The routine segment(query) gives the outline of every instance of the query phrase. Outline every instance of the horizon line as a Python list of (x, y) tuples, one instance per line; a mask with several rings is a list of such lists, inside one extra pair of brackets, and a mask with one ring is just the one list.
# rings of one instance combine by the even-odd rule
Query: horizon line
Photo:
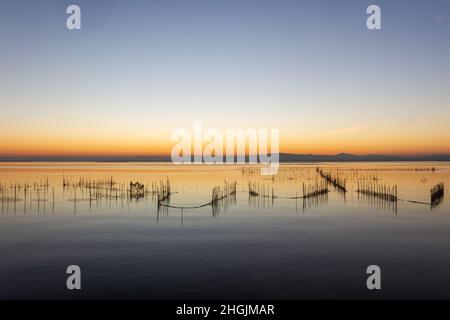
[[(287, 153), (279, 152), (279, 162), (289, 162), (302, 161), (309, 162), (332, 161), (450, 161), (450, 153), (442, 154), (417, 154), (413, 155), (397, 154), (366, 154), (362, 155), (346, 153), (329, 154), (293, 153)], [(0, 156), (0, 162), (81, 162), (171, 162), (171, 155), (77, 155), (79, 156), (71, 155), (8, 155)], [(247, 162), (249, 155), (245, 154), (245, 162)], [(225, 163), (226, 157), (224, 154), (223, 158)], [(235, 160), (237, 155), (233, 155)], [(192, 154), (191, 159), (195, 158)]]

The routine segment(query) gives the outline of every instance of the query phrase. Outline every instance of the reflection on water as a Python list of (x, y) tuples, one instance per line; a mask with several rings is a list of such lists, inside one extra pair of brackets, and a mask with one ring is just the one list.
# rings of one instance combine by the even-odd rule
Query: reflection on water
[(373, 194), (367, 191), (365, 192), (358, 192), (358, 201), (359, 201), (373, 208), (392, 211), (393, 212), (397, 214), (398, 201), (396, 198), (392, 200), (391, 198), (384, 196), (378, 196), (378, 194)]
[[(212, 209), (216, 213), (227, 209), (230, 204), (236, 204), (236, 198), (248, 200), (248, 205), (255, 210), (277, 210), (277, 205), (295, 202), (295, 207), (309, 208), (327, 205), (329, 195), (340, 203), (333, 202), (333, 206), (360, 205), (376, 208), (396, 211), (400, 200), (433, 208), (439, 207), (444, 198), (444, 185), (449, 176), (449, 166), (444, 163), (394, 163), (368, 164), (348, 163), (316, 165), (283, 165), (276, 176), (266, 177), (259, 175), (259, 168), (232, 166), (174, 166), (167, 164), (69, 164), (59, 163), (52, 165), (13, 163), (0, 165), (0, 190), (3, 215), (23, 213), (66, 213), (70, 207), (73, 213), (93, 213), (100, 208), (106, 208), (120, 212), (125, 208), (133, 210), (134, 205), (147, 206), (150, 214), (155, 209), (168, 211), (178, 208), (197, 209), (210, 204), (211, 196), (215, 188), (221, 188), (223, 184), (235, 183), (236, 192), (224, 201), (216, 201)], [(166, 190), (172, 186), (173, 190)]]
[[(0, 297), (71, 297), (58, 286), (58, 267), (78, 261), (88, 269), (90, 289), (82, 297), (195, 298), (215, 297), (248, 298), (355, 297), (367, 297), (362, 282), (365, 264), (379, 263), (392, 270), (389, 275), (399, 286), (387, 286), (386, 297), (450, 297), (450, 278), (439, 270), (450, 261), (450, 208), (445, 199), (445, 185), (450, 185), (450, 164), (437, 163), (359, 163), (283, 164), (275, 177), (260, 176), (259, 167), (237, 166), (177, 166), (161, 163), (0, 163), (0, 195), (1, 199), (0, 248), (3, 262), (0, 266)], [(419, 289), (412, 288), (407, 278), (426, 271)], [(32, 292), (26, 290), (28, 284), (40, 289)], [(109, 276), (117, 280), (117, 284), (107, 283)], [(48, 270), (38, 276), (35, 272), (43, 269)], [(340, 289), (328, 291), (330, 285)]]

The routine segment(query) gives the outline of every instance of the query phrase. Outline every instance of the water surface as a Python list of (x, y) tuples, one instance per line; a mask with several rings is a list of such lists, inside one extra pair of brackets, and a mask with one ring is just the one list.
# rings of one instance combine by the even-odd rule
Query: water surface
[[(430, 206), (430, 189), (439, 182), (450, 185), (450, 165), (446, 163), (359, 163), (283, 164), (274, 178), (260, 176), (258, 167), (242, 166), (178, 166), (162, 163), (0, 163), (1, 204), (0, 229), (0, 299), (73, 298), (220, 299), (261, 298), (265, 299), (338, 298), (450, 298), (450, 209), (445, 197), (435, 206)], [(223, 200), (214, 208), (210, 206), (194, 209), (158, 208), (155, 188), (168, 179), (171, 189), (170, 204), (176, 206), (193, 206), (209, 203), (213, 187), (236, 182), (236, 195)], [(302, 195), (303, 186), (320, 185), (325, 181), (317, 174), (316, 166), (346, 180), (347, 193), (342, 193), (329, 184), (329, 194), (311, 199), (291, 199)], [(355, 191), (362, 182), (378, 185), (397, 186), (399, 202), (393, 202), (374, 197), (364, 197)], [(374, 263), (382, 268), (382, 291), (374, 292), (366, 289), (366, 267)], [(66, 267), (73, 263), (82, 268), (82, 291), (66, 290)], [(131, 198), (127, 191), (130, 181), (143, 183), (147, 192), (143, 198)], [(249, 181), (267, 191), (268, 197), (250, 197), (248, 190)], [(102, 187), (94, 200), (93, 191), (83, 186), (92, 181), (102, 181)], [(108, 189), (107, 184), (112, 180), (114, 185)]]

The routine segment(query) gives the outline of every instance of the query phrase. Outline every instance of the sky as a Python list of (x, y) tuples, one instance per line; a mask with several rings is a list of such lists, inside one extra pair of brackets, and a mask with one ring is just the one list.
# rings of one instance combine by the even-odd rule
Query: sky
[[(411, 155), (450, 154), (450, 0), (408, 0), (327, 0), (192, 0), (126, 1), (0, 0), (0, 156), (73, 155), (168, 155), (174, 143), (170, 140), (173, 130), (184, 128), (192, 131), (193, 121), (200, 120), (205, 128), (230, 129), (239, 128), (280, 129), (280, 151), (292, 153), (334, 154), (338, 153)], [(67, 30), (66, 7), (75, 3), (81, 7), (81, 30)], [(371, 3), (381, 7), (382, 30), (368, 30), (366, 9)]]

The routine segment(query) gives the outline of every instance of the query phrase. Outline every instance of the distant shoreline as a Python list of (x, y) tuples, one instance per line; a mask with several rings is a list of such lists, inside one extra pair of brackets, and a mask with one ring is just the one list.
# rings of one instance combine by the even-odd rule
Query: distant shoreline
[[(355, 155), (343, 153), (335, 155), (292, 154), (280, 153), (279, 158), (279, 163), (296, 163), (301, 162), (308, 163), (331, 162), (423, 162), (450, 161), (450, 155), (435, 155), (413, 156), (403, 156), (381, 155), (374, 154), (368, 155)], [(101, 163), (116, 162), (172, 162), (170, 157), (166, 156), (127, 156), (123, 157), (119, 156), (111, 156), (97, 157), (93, 156), (73, 157), (56, 157), (49, 156), (47, 157), (0, 157), (0, 162), (97, 162)]]

